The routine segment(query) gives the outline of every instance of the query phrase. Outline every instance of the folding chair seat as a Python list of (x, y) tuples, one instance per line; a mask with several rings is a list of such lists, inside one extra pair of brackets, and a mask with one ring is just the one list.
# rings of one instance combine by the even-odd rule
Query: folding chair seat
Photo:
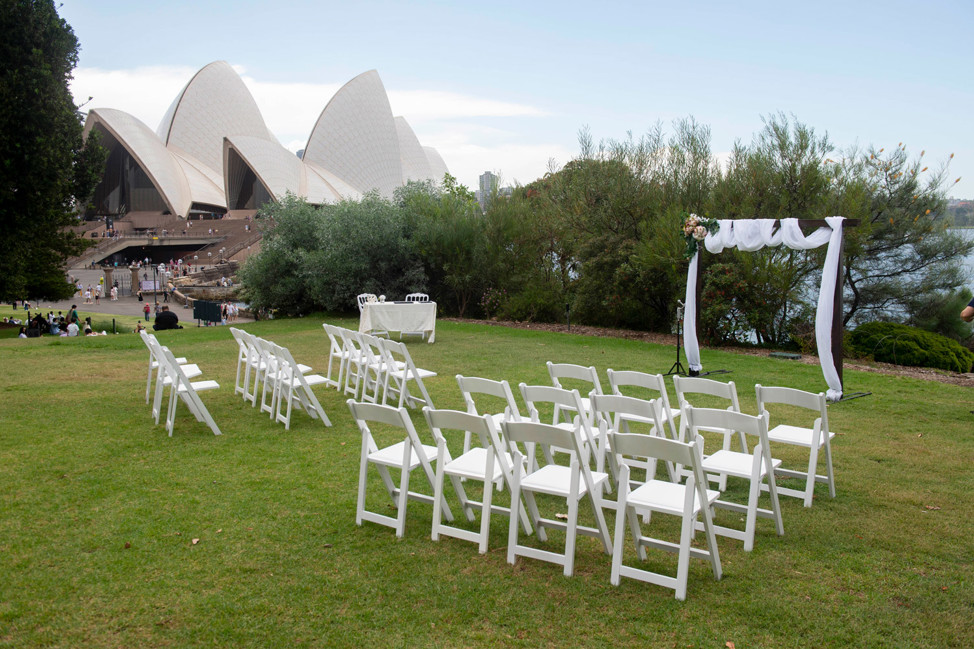
[[(617, 395), (622, 395), (640, 398), (640, 394), (648, 393), (650, 399), (656, 399), (660, 401), (661, 415), (665, 424), (668, 428), (670, 439), (678, 439), (676, 421), (680, 414), (680, 410), (671, 407), (663, 374), (651, 374), (635, 371), (616, 371), (608, 368), (607, 373), (610, 386), (610, 393)], [(628, 390), (628, 394), (622, 391), (623, 387), (636, 389)], [(639, 421), (637, 418), (630, 421)]]
[[(731, 381), (726, 383), (699, 377), (682, 377), (674, 374), (673, 381), (677, 397), (677, 401), (682, 411), (684, 404), (697, 407), (715, 407), (711, 404), (718, 404), (733, 412), (741, 412), (735, 383)], [(723, 435), (723, 442), (722, 449), (729, 451), (733, 434), (732, 430), (706, 429), (700, 428), (701, 433), (706, 430)], [(682, 441), (688, 441), (686, 420), (681, 420), (678, 431), (678, 438)], [(717, 476), (709, 475), (709, 480), (718, 482), (720, 491), (726, 490), (726, 476)], [(743, 433), (738, 434), (741, 451), (746, 452), (747, 445)], [(693, 399), (696, 403), (691, 403), (691, 394)]]
[[(611, 433), (610, 440), (620, 472), (610, 582), (617, 586), (623, 576), (674, 589), (676, 599), (685, 601), (690, 557), (709, 559), (715, 579), (720, 580), (722, 572), (711, 509), (721, 492), (707, 489), (707, 480), (701, 468), (703, 439), (699, 437), (692, 443), (686, 443), (659, 436)], [(646, 561), (646, 548), (654, 548), (678, 554), (677, 573), (675, 577), (623, 564), (626, 521), (629, 526), (639, 560)], [(633, 488), (630, 482), (630, 472), (633, 459), (641, 464), (661, 460), (670, 465), (679, 464), (688, 468), (690, 474), (685, 484), (651, 478)], [(652, 512), (679, 516), (682, 522), (679, 544), (643, 535), (638, 515), (642, 514), (647, 523)], [(707, 549), (692, 548), (690, 544), (699, 523), (706, 534)]]
[(163, 349), (161, 358), (163, 365), (163, 370), (171, 380), (169, 405), (167, 413), (166, 426), (169, 436), (172, 436), (174, 426), (177, 403), (180, 399), (186, 403), (190, 411), (198, 421), (205, 422), (215, 435), (221, 435), (220, 430), (199, 397), (198, 392), (213, 389), (219, 388), (217, 381), (209, 380), (193, 382), (187, 377), (182, 368), (177, 362), (171, 351)]
[[(578, 391), (548, 386), (531, 386), (521, 383), (519, 388), (528, 410), (530, 421), (540, 422), (539, 404), (547, 403), (552, 405), (553, 413), (552, 425), (567, 431), (578, 431), (581, 435), (581, 442), (589, 451), (586, 457), (594, 457), (597, 471), (603, 471), (605, 455), (605, 439), (596, 438), (590, 409), (585, 409)], [(569, 452), (569, 448), (541, 446), (546, 463), (554, 463), (553, 452)], [(570, 422), (560, 421), (560, 412), (578, 412)]]
[[(546, 364), (554, 388), (569, 389), (574, 385), (581, 385), (580, 394), (584, 395), (581, 401), (584, 408), (584, 412), (588, 414), (591, 422), (590, 395), (603, 393), (598, 373), (594, 366), (587, 367), (573, 364), (563, 363), (556, 364), (549, 361)], [(572, 407), (556, 406), (553, 423), (557, 424), (561, 417), (561, 410), (573, 411)], [(562, 385), (565, 379), (572, 381), (572, 385)]]
[[(511, 564), (515, 564), (517, 556), (524, 556), (561, 565), (565, 576), (571, 576), (573, 572), (577, 533), (600, 539), (605, 554), (611, 554), (611, 541), (602, 509), (602, 491), (608, 480), (608, 474), (589, 470), (589, 451), (577, 430), (568, 430), (554, 425), (523, 421), (519, 422), (505, 421), (502, 426), (506, 440), (510, 443), (523, 445), (527, 452), (526, 459), (519, 449), (514, 452), (510, 523), (507, 561)], [(543, 542), (547, 540), (546, 528), (564, 530), (566, 534), (564, 553), (558, 553), (519, 544), (519, 521), (522, 495), (531, 522), (537, 532), (538, 539)], [(562, 521), (541, 516), (535, 494), (546, 494), (566, 499), (568, 505), (567, 520)], [(549, 464), (539, 468), (537, 464), (537, 445), (566, 448), (569, 454), (569, 466)], [(586, 499), (591, 503), (596, 521), (596, 528), (578, 525), (578, 510), (581, 499)]]
[(288, 349), (282, 346), (277, 346), (276, 355), (281, 365), (281, 370), (278, 378), (279, 394), (277, 401), (276, 420), (285, 423), (285, 429), (289, 430), (290, 419), (293, 405), (297, 405), (314, 419), (320, 419), (326, 426), (330, 427), (331, 423), (320, 403), (312, 391), (311, 386), (327, 384), (327, 378), (318, 374), (305, 374), (300, 370), (300, 366), (293, 358)]
[[(410, 491), (410, 473), (420, 466), (432, 490), (436, 481), (432, 465), (438, 454), (437, 447), (422, 444), (406, 409), (377, 404), (359, 403), (349, 399), (347, 403), (362, 435), (356, 518), (356, 524), (360, 526), (366, 521), (395, 528), (397, 537), (403, 537), (405, 530), (407, 502), (411, 499), (429, 503), (434, 503), (434, 496)], [(370, 463), (375, 466), (390, 498), (398, 511), (395, 518), (366, 509), (367, 476)], [(380, 448), (377, 443), (372, 430), (376, 425), (394, 428), (395, 435), (404, 434), (402, 441)], [(442, 513), (449, 521), (453, 522), (453, 515), (447, 502), (441, 498)], [(400, 481), (398, 487), (393, 483), (389, 469), (400, 469)]]
[[(147, 375), (146, 394), (146, 403), (148, 404), (150, 400), (151, 387), (154, 374), (158, 374), (159, 366), (157, 358), (153, 353), (152, 349), (149, 345), (147, 338), (157, 342), (155, 335), (142, 330), (140, 334), (150, 353)], [(176, 362), (181, 365), (186, 365), (188, 362), (185, 357), (177, 357)], [(198, 372), (194, 376), (200, 374)]]
[[(381, 347), (385, 364), (385, 370), (382, 403), (386, 402), (391, 392), (394, 396), (398, 395), (400, 407), (423, 403), (430, 408), (434, 408), (431, 398), (423, 381), (428, 378), (437, 376), (436, 372), (416, 367), (405, 344), (389, 340), (381, 340)], [(410, 393), (409, 387), (410, 382), (414, 383), (421, 394), (421, 398)]]
[[(723, 430), (736, 431), (753, 439), (755, 443), (751, 452), (740, 452), (723, 449), (703, 459), (701, 466), (705, 472), (743, 479), (749, 481), (749, 493), (746, 505), (723, 500), (714, 501), (714, 506), (745, 515), (745, 527), (743, 531), (718, 525), (714, 527), (717, 534), (743, 541), (745, 552), (753, 549), (757, 517), (773, 518), (778, 536), (783, 536), (784, 531), (775, 479), (775, 472), (782, 462), (771, 458), (768, 437), (768, 414), (755, 416), (724, 410), (684, 406), (683, 418), (690, 435), (695, 439), (700, 430)], [(764, 482), (771, 498), (771, 509), (762, 509), (757, 506)]]
[[(765, 387), (758, 384), (756, 388), (758, 413), (768, 413), (766, 406), (770, 404), (781, 404), (810, 410), (818, 414), (811, 427), (802, 427), (781, 423), (768, 431), (768, 438), (771, 443), (787, 444), (809, 449), (809, 461), (805, 472), (778, 467), (775, 474), (805, 480), (805, 490), (799, 490), (778, 486), (779, 494), (803, 499), (805, 507), (811, 507), (816, 482), (827, 483), (830, 497), (835, 498), (835, 488), (830, 441), (836, 434), (829, 428), (826, 397), (824, 393), (815, 394), (795, 389), (782, 387)], [(826, 475), (817, 475), (818, 457), (824, 448), (826, 465)]]
[[(323, 323), (323, 328), (329, 340), (329, 354), (328, 367), (326, 377), (328, 386), (337, 388), (338, 390), (342, 390), (342, 381), (346, 367), (349, 353), (344, 347), (340, 330), (341, 328), (327, 323)], [(338, 360), (338, 372), (336, 378), (332, 380), (333, 363)]]
[[(593, 412), (598, 424), (600, 439), (607, 440), (606, 451), (612, 473), (617, 481), (621, 479), (616, 462), (616, 454), (611, 446), (611, 434), (616, 433), (630, 433), (630, 423), (638, 427), (637, 431), (646, 436), (666, 437), (666, 430), (663, 424), (662, 399), (646, 400), (620, 395), (602, 395), (594, 394), (591, 400)], [(647, 480), (656, 477), (656, 458), (650, 458), (646, 462), (637, 465), (646, 471)], [(671, 481), (678, 482), (679, 478), (674, 464), (666, 463)]]
[[(500, 430), (501, 423), (506, 420), (520, 421), (520, 413), (509, 384), (506, 380), (499, 381), (476, 377), (465, 377), (458, 374), (456, 378), (467, 408), (467, 412), (474, 415), (489, 414), (496, 428)], [(502, 407), (501, 411), (490, 414), (481, 412), (478, 408), (474, 398), (475, 394), (490, 398), (492, 403)], [(470, 450), (471, 437), (467, 435), (464, 442), (464, 450)], [(496, 406), (490, 410), (496, 410)]]
[[(497, 512), (510, 516), (511, 508), (492, 504), (493, 487), (511, 483), (513, 479), (512, 467), (513, 455), (500, 439), (499, 433), (490, 417), (449, 410), (433, 410), (424, 406), (423, 411), (437, 444), (436, 472), (434, 487), (434, 501), (432, 539), (438, 542), (440, 534), (476, 543), (481, 554), (487, 553), (491, 512)], [(441, 503), (445, 501), (444, 485), (446, 477), (450, 479), (468, 521), (474, 521), (474, 508), (481, 511), (481, 520), (479, 532), (472, 531), (446, 525), (442, 523)], [(446, 437), (446, 431), (463, 431), (465, 436), (473, 436), (479, 443), (452, 460)], [(469, 498), (463, 485), (464, 480), (478, 481), (484, 483), (482, 501), (476, 501)], [(521, 509), (521, 521), (526, 533), (532, 532), (526, 511)]]

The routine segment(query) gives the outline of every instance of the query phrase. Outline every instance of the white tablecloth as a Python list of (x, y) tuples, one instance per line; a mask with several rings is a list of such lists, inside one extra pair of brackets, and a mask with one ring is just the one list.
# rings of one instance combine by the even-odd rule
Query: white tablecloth
[(434, 343), (435, 336), (436, 302), (418, 302), (398, 304), (389, 302), (384, 303), (366, 303), (363, 307), (360, 318), (359, 332), (366, 333), (375, 331), (418, 332), (425, 332), (428, 343)]

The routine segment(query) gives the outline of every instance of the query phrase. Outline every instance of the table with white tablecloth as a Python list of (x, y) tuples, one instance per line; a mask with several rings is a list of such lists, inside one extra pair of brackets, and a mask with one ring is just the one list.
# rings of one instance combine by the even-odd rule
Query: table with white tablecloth
[(366, 333), (377, 331), (416, 332), (423, 332), (428, 342), (433, 344), (435, 336), (436, 302), (413, 302), (407, 303), (385, 302), (375, 302), (363, 304), (360, 319), (359, 332)]

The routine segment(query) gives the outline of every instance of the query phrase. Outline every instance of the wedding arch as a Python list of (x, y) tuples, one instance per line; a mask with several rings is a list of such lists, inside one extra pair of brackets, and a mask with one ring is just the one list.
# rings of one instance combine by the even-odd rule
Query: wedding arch
[[(822, 220), (765, 219), (719, 220), (717, 231), (708, 234), (702, 242), (708, 251), (715, 254), (731, 248), (752, 252), (768, 246), (783, 245), (791, 249), (806, 250), (828, 245), (816, 311), (815, 330), (818, 355), (827, 387), (827, 397), (831, 402), (841, 399), (843, 393), (842, 370), (842, 323), (843, 225), (857, 225), (859, 220), (848, 220), (838, 215)], [(698, 294), (700, 290), (699, 262), (700, 252), (699, 244), (690, 261), (687, 278), (683, 332), (688, 363), (691, 373), (698, 373), (702, 368), (696, 328), (698, 313)], [(802, 232), (802, 227), (818, 227), (807, 236)]]

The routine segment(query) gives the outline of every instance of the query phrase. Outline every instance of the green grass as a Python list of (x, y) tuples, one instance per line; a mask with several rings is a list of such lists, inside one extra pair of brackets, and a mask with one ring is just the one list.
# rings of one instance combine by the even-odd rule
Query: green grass
[[(160, 332), (159, 339), (222, 386), (201, 396), (225, 434), (216, 438), (181, 406), (173, 438), (153, 424), (144, 399), (147, 352), (136, 335), (0, 341), (0, 646), (88, 647), (553, 646), (633, 646), (786, 647), (966, 647), (974, 643), (974, 556), (972, 390), (931, 382), (847, 370), (846, 389), (873, 392), (872, 396), (830, 406), (838, 495), (833, 501), (820, 484), (814, 507), (806, 510), (797, 499), (783, 498), (785, 536), (778, 538), (769, 520), (759, 520), (755, 551), (746, 554), (737, 540), (718, 539), (725, 577), (715, 582), (705, 561), (691, 561), (688, 601), (679, 604), (669, 590), (630, 580), (612, 588), (609, 561), (592, 538), (579, 539), (575, 577), (564, 578), (558, 566), (521, 558), (515, 567), (506, 563), (506, 518), (493, 517), (490, 551), (481, 557), (473, 544), (451, 539), (430, 541), (431, 506), (411, 502), (405, 539), (397, 540), (392, 529), (354, 523), (360, 437), (342, 397), (335, 390), (315, 390), (334, 424), (330, 429), (297, 411), (287, 432), (233, 394), (237, 347), (226, 327)], [(547, 385), (546, 360), (624, 369), (665, 372), (672, 363), (673, 349), (637, 342), (439, 322), (436, 345), (409, 344), (417, 365), (439, 372), (427, 385), (437, 407), (461, 408), (456, 373)], [(820, 368), (787, 361), (703, 350), (705, 367), (732, 369), (745, 412), (755, 410), (754, 383), (823, 390)], [(320, 317), (245, 324), (247, 330), (288, 346), (297, 359), (324, 373), (328, 348)], [(373, 471), (369, 495), (372, 508), (389, 508)], [(669, 570), (673, 560), (650, 553), (653, 565)], [(419, 434), (430, 438), (421, 414), (413, 411)], [(675, 532), (676, 526), (656, 516), (653, 526)], [(801, 455), (776, 449), (776, 455), (799, 462)]]

